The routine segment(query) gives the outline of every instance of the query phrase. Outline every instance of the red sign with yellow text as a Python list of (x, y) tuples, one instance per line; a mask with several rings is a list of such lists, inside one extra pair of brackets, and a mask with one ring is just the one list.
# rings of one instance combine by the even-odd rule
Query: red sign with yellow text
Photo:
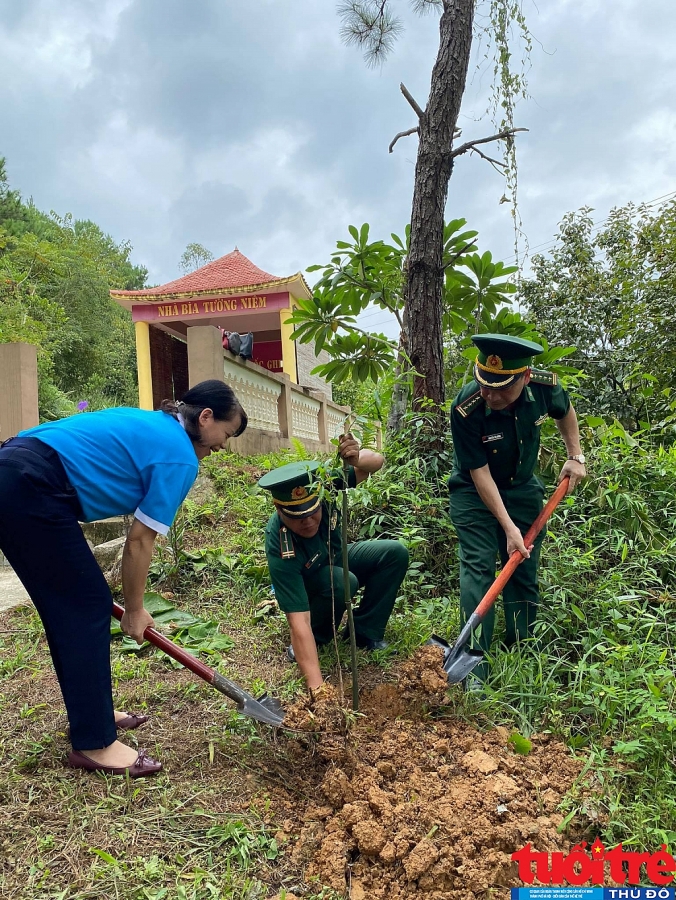
[(271, 371), (280, 373), (283, 371), (282, 348), (282, 344), (281, 340), (275, 341), (256, 341), (254, 337), (253, 358), (253, 362)]
[(232, 314), (289, 308), (289, 292), (276, 293), (214, 298), (202, 298), (170, 301), (148, 304), (133, 304), (132, 309), (132, 320), (149, 322), (201, 318)]

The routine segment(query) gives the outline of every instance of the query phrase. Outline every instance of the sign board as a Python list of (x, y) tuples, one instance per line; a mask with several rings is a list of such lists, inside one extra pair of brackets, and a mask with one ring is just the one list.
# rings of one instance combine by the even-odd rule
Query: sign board
[(262, 311), (283, 309), (291, 306), (288, 292), (275, 293), (214, 298), (202, 298), (170, 301), (150, 304), (133, 304), (132, 309), (132, 320), (147, 322), (196, 319), (235, 314), (257, 313)]

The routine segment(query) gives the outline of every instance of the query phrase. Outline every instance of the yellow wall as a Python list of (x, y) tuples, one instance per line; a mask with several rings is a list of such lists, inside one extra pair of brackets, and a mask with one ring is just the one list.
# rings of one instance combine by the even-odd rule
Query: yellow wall
[(292, 383), (298, 383), (295, 342), (290, 338), (294, 330), (294, 326), (285, 324), (285, 320), (290, 317), (292, 310), (289, 308), (279, 310), (282, 350), (283, 372), (289, 375)]
[(135, 324), (138, 381), (139, 387), (139, 407), (142, 409), (153, 410), (153, 398), (149, 333), (149, 323), (138, 320)]

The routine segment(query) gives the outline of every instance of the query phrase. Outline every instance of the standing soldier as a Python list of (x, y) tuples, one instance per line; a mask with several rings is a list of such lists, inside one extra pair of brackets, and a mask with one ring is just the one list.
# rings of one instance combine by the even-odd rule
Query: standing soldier
[[(323, 682), (316, 647), (329, 643), (345, 612), (342, 560), (342, 543), (339, 513), (319, 498), (319, 483), (313, 479), (320, 463), (309, 461), (287, 464), (264, 475), (258, 482), (261, 487), (270, 491), (276, 508), (267, 525), (265, 535), (265, 550), (277, 602), (287, 617), (291, 634), (291, 646), (286, 650), (290, 660), (297, 662), (310, 690), (319, 687)], [(348, 545), (351, 597), (363, 586), (364, 594), (354, 613), (356, 645), (369, 651), (387, 648), (384, 632), (408, 566), (408, 551), (401, 542), (389, 540), (370, 540)], [(360, 447), (350, 434), (340, 437), (339, 454), (349, 464), (347, 487), (353, 488), (382, 467), (384, 460), (381, 454)], [(344, 486), (340, 472), (336, 482), (338, 487)]]
[[(451, 424), (454, 447), (454, 468), (449, 481), (451, 517), (459, 539), (461, 624), (465, 623), (493, 582), (498, 553), (503, 566), (515, 549), (526, 557), (503, 590), (507, 648), (531, 635), (539, 604), (538, 561), (543, 532), (531, 547), (525, 547), (522, 538), (543, 507), (544, 487), (533, 473), (538, 459), (541, 425), (550, 417), (554, 418), (569, 456), (558, 477), (570, 476), (569, 494), (586, 475), (585, 458), (581, 452), (577, 418), (567, 394), (557, 382), (556, 374), (531, 368), (532, 357), (543, 352), (543, 347), (531, 341), (505, 335), (477, 334), (472, 339), (478, 349), (474, 370), (474, 380), (464, 387), (452, 403)], [(486, 653), (493, 637), (495, 612), (493, 607), (481, 623), (478, 645)], [(487, 677), (487, 665), (484, 661), (473, 672), (481, 682)]]

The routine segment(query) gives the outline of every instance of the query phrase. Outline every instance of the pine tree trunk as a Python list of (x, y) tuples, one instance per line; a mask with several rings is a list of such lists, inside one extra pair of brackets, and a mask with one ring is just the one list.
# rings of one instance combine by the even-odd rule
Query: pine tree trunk
[(444, 276), (442, 260), (444, 216), (452, 165), (451, 153), (453, 137), (464, 91), (470, 55), (475, 0), (444, 0), (444, 11), (440, 20), (440, 39), (438, 55), (432, 74), (428, 103), (419, 125), (419, 144), (416, 167), (412, 210), (408, 272), (405, 294), (409, 328), (409, 355), (417, 375), (414, 379), (414, 406), (420, 406), (423, 398), (430, 398), (437, 407), (445, 401), (442, 323), (442, 303)]
[(406, 413), (409, 395), (409, 381), (403, 376), (408, 370), (407, 358), (408, 354), (408, 319), (406, 307), (404, 307), (402, 328), (400, 332), (398, 353), (395, 371), (395, 379), (387, 424), (387, 435), (393, 435), (399, 433), (403, 425), (403, 419)]

